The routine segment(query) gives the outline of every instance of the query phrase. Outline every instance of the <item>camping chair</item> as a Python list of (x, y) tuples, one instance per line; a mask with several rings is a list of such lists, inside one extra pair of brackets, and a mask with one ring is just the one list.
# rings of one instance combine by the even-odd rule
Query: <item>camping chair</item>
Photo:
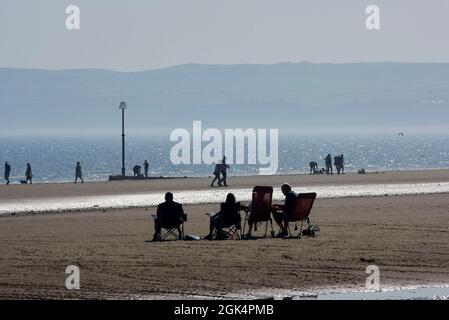
[[(297, 196), (295, 204), (292, 212), (288, 214), (287, 218), (288, 220), (288, 230), (290, 237), (297, 237), (301, 237), (302, 233), (303, 227), (304, 222), (306, 222), (308, 227), (310, 225), (310, 221), (309, 216), (317, 194), (315, 193), (302, 193)], [(297, 236), (293, 236), (290, 227), (290, 222), (295, 222), (295, 230), (299, 229), (298, 228), (296, 223), (301, 222), (298, 235)]]
[[(215, 227), (212, 235), (212, 239), (219, 239), (223, 238), (228, 239), (241, 239), (242, 237), (241, 224), (240, 222), (227, 224), (225, 222), (221, 221), (221, 235), (217, 234), (219, 232)], [(214, 214), (209, 213), (205, 214), (208, 215), (211, 220)], [(240, 212), (239, 210), (239, 214), (240, 216)]]
[(249, 212), (246, 213), (244, 221), (243, 234), (245, 234), (246, 224), (247, 219), (249, 224), (250, 219), (253, 223), (256, 232), (257, 229), (257, 223), (265, 223), (265, 232), (264, 237), (267, 237), (268, 222), (271, 226), (271, 236), (274, 237), (274, 232), (271, 215), (272, 207), (272, 200), (273, 188), (270, 186), (257, 186), (253, 188), (252, 196), (252, 200)]
[[(178, 236), (177, 227), (180, 226), (181, 230), (181, 238), (184, 239), (184, 224), (187, 220), (187, 214), (183, 213), (183, 218), (181, 224), (177, 223), (175, 223), (172, 221), (164, 221), (164, 214), (161, 215), (161, 232), (159, 240), (161, 241), (166, 239), (171, 236), (172, 237), (177, 240)], [(155, 224), (156, 224), (157, 216), (156, 214), (152, 214), (152, 218), (153, 218)], [(166, 232), (164, 233), (162, 232), (163, 228)]]

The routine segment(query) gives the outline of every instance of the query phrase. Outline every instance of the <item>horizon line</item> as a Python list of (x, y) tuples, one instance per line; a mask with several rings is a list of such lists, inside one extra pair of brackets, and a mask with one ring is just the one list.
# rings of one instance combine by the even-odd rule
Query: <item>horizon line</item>
[(119, 73), (139, 73), (172, 69), (189, 66), (199, 66), (222, 67), (245, 66), (264, 66), (289, 65), (287, 64), (296, 65), (302, 64), (321, 65), (344, 65), (367, 64), (411, 64), (416, 65), (421, 64), (431, 65), (436, 64), (440, 65), (445, 64), (449, 64), (449, 61), (443, 62), (418, 62), (396, 61), (387, 60), (383, 61), (368, 61), (346, 62), (313, 62), (304, 60), (295, 62), (294, 61), (288, 62), (289, 61), (270, 63), (202, 63), (192, 62), (167, 66), (137, 70), (131, 70), (127, 71), (115, 69), (90, 67), (68, 68), (56, 68), (34, 67), (6, 67), (0, 66), (0, 70), (26, 70), (55, 72), (72, 71), (103, 71)]
[[(410, 136), (423, 135), (437, 135), (444, 136), (449, 135), (449, 124), (442, 124), (440, 125), (390, 125), (384, 126), (380, 125), (362, 126), (305, 126), (300, 128), (288, 126), (276, 128), (284, 135), (336, 135), (396, 135), (400, 132), (405, 132), (405, 134)], [(81, 131), (75, 128), (57, 129), (37, 129), (39, 128), (27, 129), (19, 128), (13, 129), (12, 128), (0, 130), (0, 134), (3, 138), (8, 137), (16, 137), (33, 135), (36, 136), (55, 136), (64, 137), (71, 136), (75, 137), (80, 136), (118, 136), (121, 130), (114, 128), (103, 128), (99, 129), (85, 128)], [(132, 127), (127, 129), (127, 135), (140, 136), (145, 135), (154, 136), (167, 135), (173, 130), (181, 126), (173, 127), (136, 128)], [(227, 126), (219, 126), (215, 129), (225, 130)], [(262, 126), (263, 129), (270, 129), (270, 126)], [(184, 129), (191, 130), (189, 126)]]

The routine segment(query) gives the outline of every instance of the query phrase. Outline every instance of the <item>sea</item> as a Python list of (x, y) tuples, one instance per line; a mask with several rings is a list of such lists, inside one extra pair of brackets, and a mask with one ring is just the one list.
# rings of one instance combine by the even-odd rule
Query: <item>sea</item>
[[(397, 135), (393, 134), (357, 135), (280, 135), (278, 145), (278, 174), (306, 173), (309, 169), (309, 161), (317, 161), (320, 168), (324, 166), (324, 157), (329, 153), (333, 156), (343, 154), (345, 159), (345, 172), (355, 172), (362, 168), (368, 171), (417, 170), (449, 168), (449, 135)], [(0, 161), (8, 161), (12, 168), (10, 179), (12, 184), (24, 179), (27, 162), (31, 164), (33, 171), (33, 183), (43, 183), (70, 182), (74, 180), (76, 162), (80, 160), (85, 181), (106, 181), (110, 175), (121, 174), (121, 136), (97, 135), (91, 136), (81, 135), (78, 136), (0, 136)], [(173, 164), (170, 158), (170, 151), (176, 143), (169, 140), (169, 136), (157, 135), (132, 135), (126, 137), (126, 167), (128, 175), (132, 175), (132, 167), (137, 164), (143, 166), (144, 159), (149, 161), (149, 176), (188, 177), (206, 177), (212, 175), (213, 165), (207, 164)], [(259, 174), (260, 165), (235, 164), (228, 158), (231, 168), (228, 175), (247, 176)]]

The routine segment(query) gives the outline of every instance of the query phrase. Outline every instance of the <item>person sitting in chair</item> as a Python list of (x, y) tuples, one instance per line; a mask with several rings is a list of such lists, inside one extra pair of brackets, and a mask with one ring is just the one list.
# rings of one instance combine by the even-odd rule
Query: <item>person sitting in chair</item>
[(224, 227), (228, 227), (236, 225), (239, 230), (241, 227), (241, 217), (239, 211), (242, 210), (247, 210), (247, 207), (240, 204), (240, 202), (236, 202), (236, 199), (233, 193), (228, 193), (227, 197), (225, 202), (220, 204), (220, 211), (211, 217), (210, 222), (210, 230), (209, 234), (204, 238), (208, 240), (212, 240), (213, 234), (215, 228), (217, 231), (217, 238), (221, 238), (223, 236), (222, 229)]
[(182, 205), (174, 201), (173, 200), (173, 195), (170, 191), (165, 194), (165, 202), (159, 204), (157, 208), (157, 216), (154, 222), (155, 229), (155, 233), (153, 237), (153, 241), (161, 240), (161, 228), (176, 228), (179, 235), (179, 239), (182, 239), (181, 225), (184, 221), (185, 217)]
[(276, 222), (279, 226), (281, 230), (277, 236), (279, 237), (283, 237), (288, 235), (288, 216), (293, 209), (297, 198), (297, 193), (292, 190), (290, 184), (284, 183), (281, 187), (281, 191), (285, 196), (285, 200), (284, 205), (273, 205), (273, 217)]

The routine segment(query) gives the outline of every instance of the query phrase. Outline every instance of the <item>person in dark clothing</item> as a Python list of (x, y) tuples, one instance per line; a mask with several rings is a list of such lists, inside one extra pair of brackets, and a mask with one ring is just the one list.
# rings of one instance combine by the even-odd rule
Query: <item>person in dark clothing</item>
[(221, 173), (222, 177), (219, 183), (223, 183), (224, 186), (227, 186), (226, 177), (227, 179), (227, 169), (231, 169), (230, 168), (226, 163), (226, 157), (223, 157), (223, 159), (221, 165)]
[(155, 233), (153, 237), (153, 241), (160, 240), (161, 236), (161, 228), (163, 227), (172, 228), (176, 227), (179, 235), (179, 239), (182, 239), (182, 232), (180, 227), (184, 220), (184, 213), (183, 208), (181, 204), (173, 201), (173, 195), (170, 191), (165, 194), (165, 202), (158, 205), (157, 210), (157, 216), (154, 222), (155, 228)]
[(148, 177), (149, 164), (147, 160), (145, 160), (144, 163), (144, 173), (145, 177)]
[(75, 168), (76, 174), (75, 182), (73, 183), (77, 183), (77, 180), (80, 179), (82, 184), (84, 182), (82, 176), (82, 172), (80, 164), (80, 162), (77, 162), (76, 169)]
[(214, 173), (214, 178), (212, 182), (211, 183), (211, 187), (213, 187), (216, 180), (217, 182), (218, 180), (218, 185), (221, 186), (220, 177), (221, 168), (221, 164), (220, 163), (216, 163), (214, 169), (213, 175)]
[(310, 167), (309, 173), (311, 174), (315, 174), (318, 170), (318, 163), (314, 161), (311, 161), (309, 164), (309, 169)]
[(26, 182), (30, 181), (30, 184), (32, 184), (32, 178), (33, 176), (31, 167), (30, 163), (27, 163), (27, 167), (25, 175), (26, 179)]
[(344, 174), (344, 157), (343, 155), (339, 155), (334, 157), (334, 165), (336, 169), (338, 175), (339, 173)]
[(328, 154), (325, 158), (326, 174), (333, 174), (332, 163), (332, 159), (330, 154)]
[(340, 175), (341, 167), (341, 163), (340, 165), (341, 159), (340, 161), (340, 156), (335, 156), (334, 159), (334, 165), (338, 175), (339, 173)]
[(236, 202), (235, 194), (229, 193), (226, 198), (225, 202), (220, 204), (220, 211), (211, 217), (210, 222), (210, 230), (209, 234), (204, 238), (208, 240), (212, 240), (214, 229), (218, 230), (217, 231), (217, 237), (218, 239), (222, 237), (222, 227), (229, 227), (233, 225), (237, 225), (239, 229), (241, 226), (241, 221), (240, 210), (247, 210), (248, 208), (240, 204), (240, 202)]
[(138, 177), (142, 176), (141, 173), (141, 166), (137, 165), (136, 164), (133, 168), (133, 176), (136, 177), (136, 176)]
[(279, 237), (288, 236), (288, 217), (290, 213), (294, 208), (296, 201), (297, 197), (297, 193), (292, 190), (290, 184), (284, 183), (281, 187), (281, 191), (285, 196), (285, 200), (284, 205), (274, 205), (273, 215), (274, 219), (279, 226), (281, 230), (277, 236)]
[(344, 174), (344, 166), (345, 164), (344, 160), (344, 156), (342, 153), (340, 156), (340, 165), (341, 173)]
[(10, 183), (9, 179), (10, 175), (11, 167), (8, 163), (9, 162), (5, 162), (5, 164), (4, 177), (6, 181), (6, 185), (9, 185)]

